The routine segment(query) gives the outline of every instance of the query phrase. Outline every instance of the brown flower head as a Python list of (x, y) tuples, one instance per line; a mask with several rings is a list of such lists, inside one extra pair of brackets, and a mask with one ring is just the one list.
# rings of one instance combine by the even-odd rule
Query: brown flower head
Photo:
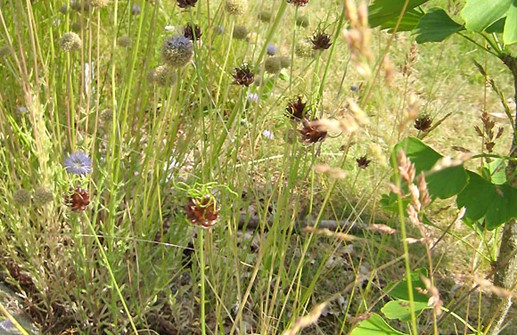
[(364, 169), (366, 169), (367, 168), (371, 161), (372, 160), (367, 159), (367, 157), (365, 154), (358, 159), (356, 159), (357, 164), (359, 168)]
[[(327, 131), (326, 130), (318, 129), (318, 127), (313, 125), (312, 122), (307, 120), (308, 119), (304, 119), (302, 120), (303, 128), (299, 130), (297, 130), (301, 133), (302, 137), (302, 141), (306, 143), (316, 143), (324, 140), (327, 135)], [(317, 119), (312, 120), (317, 122)]]
[(218, 219), (219, 210), (216, 205), (216, 203), (213, 198), (208, 197), (203, 198), (188, 198), (188, 201), (184, 208), (188, 219), (192, 224), (199, 225), (204, 228), (208, 228), (214, 225), (216, 220)]
[(89, 193), (78, 186), (77, 188), (69, 188), (72, 193), (72, 194), (65, 195), (65, 204), (69, 207), (74, 211), (84, 211), (89, 204), (90, 203), (89, 198)]
[(198, 0), (177, 0), (178, 6), (181, 8), (185, 8), (194, 7), (196, 5), (197, 1)]
[(316, 50), (324, 50), (329, 48), (332, 44), (330, 41), (330, 36), (327, 34), (322, 32), (318, 32), (312, 37), (311, 41), (313, 45), (313, 49)]
[(286, 112), (285, 114), (288, 118), (296, 120), (301, 120), (305, 117), (306, 113), (305, 108), (307, 103), (302, 101), (302, 97), (298, 96), (297, 98), (289, 102), (286, 108)]
[(235, 68), (235, 73), (233, 74), (234, 80), (234, 84), (235, 84), (248, 87), (249, 86), (254, 82), (254, 75), (247, 64), (244, 64), (240, 67)]
[(191, 25), (190, 23), (186, 25), (184, 29), (184, 36), (192, 41), (195, 41), (200, 39), (202, 35), (202, 33), (200, 27), (197, 25)]
[(309, 1), (310, 0), (287, 0), (287, 2), (295, 6), (299, 7), (303, 7), (307, 5)]
[(415, 128), (420, 131), (425, 132), (429, 131), (429, 128), (430, 130), (432, 124), (432, 120), (426, 115), (423, 115), (416, 118), (414, 124), (414, 128)]

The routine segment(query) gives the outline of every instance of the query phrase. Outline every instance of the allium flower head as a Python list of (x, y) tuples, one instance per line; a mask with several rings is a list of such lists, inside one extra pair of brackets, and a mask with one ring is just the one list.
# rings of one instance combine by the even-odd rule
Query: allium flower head
[(302, 101), (302, 97), (298, 96), (293, 100), (289, 102), (286, 108), (286, 112), (285, 114), (288, 118), (296, 120), (301, 120), (306, 117), (306, 113), (305, 109), (307, 103)]
[(72, 32), (66, 32), (60, 39), (59, 44), (62, 50), (66, 51), (67, 52), (79, 49), (82, 47), (82, 41), (81, 39), (76, 33)]
[(268, 55), (272, 56), (276, 54), (277, 52), (277, 47), (274, 45), (270, 43), (269, 45), (268, 43), (266, 50)]
[(307, 5), (309, 1), (310, 0), (287, 0), (287, 2), (295, 6), (299, 7), (303, 7)]
[(91, 160), (88, 155), (81, 151), (77, 151), (68, 156), (64, 161), (64, 165), (67, 171), (68, 172), (79, 175), (84, 175), (88, 174), (92, 172), (92, 164)]
[(177, 0), (178, 6), (181, 8), (185, 8), (194, 7), (196, 5), (197, 1), (198, 0)]
[(89, 193), (85, 190), (81, 188), (77, 187), (79, 188), (70, 188), (71, 194), (69, 194), (65, 195), (65, 205), (69, 207), (74, 211), (84, 211), (89, 204), (90, 203), (89, 198), (90, 198)]
[(427, 115), (423, 115), (416, 118), (414, 124), (414, 128), (415, 128), (420, 131), (425, 132), (429, 131), (431, 127), (432, 123), (432, 120)]
[(189, 198), (187, 203), (184, 208), (188, 219), (191, 223), (198, 225), (204, 228), (209, 228), (215, 224), (218, 218), (219, 210), (214, 199), (210, 197), (203, 198)]
[(200, 27), (197, 25), (191, 25), (190, 23), (186, 25), (184, 29), (184, 36), (193, 41), (199, 40), (201, 38), (202, 34)]
[(254, 75), (247, 64), (244, 64), (240, 67), (235, 68), (235, 73), (233, 74), (234, 80), (234, 84), (235, 84), (248, 87), (249, 86), (254, 82)]
[(175, 35), (171, 37), (166, 38), (162, 46), (161, 53), (164, 60), (168, 65), (174, 68), (182, 67), (188, 64), (191, 60), (194, 52), (193, 48), (193, 44), (191, 40), (184, 36)]
[(357, 159), (356, 160), (358, 167), (362, 169), (366, 169), (370, 163), (372, 161), (368, 159), (366, 155), (364, 155)]
[(23, 188), (18, 190), (13, 193), (13, 199), (15, 204), (18, 205), (22, 206), (26, 206), (30, 204), (31, 198), (30, 192)]
[(37, 188), (36, 188), (34, 192), (34, 198), (33, 196), (34, 204), (38, 206), (42, 206), (52, 201), (53, 201), (54, 197), (52, 191), (45, 187), (41, 186)]
[(243, 15), (246, 10), (248, 6), (248, 4), (247, 0), (225, 0), (224, 7), (225, 10), (228, 14), (233, 15)]
[(315, 34), (311, 40), (313, 47), (314, 50), (324, 50), (329, 48), (333, 44), (330, 42), (330, 38), (328, 34), (321, 32)]
[[(302, 137), (302, 141), (306, 143), (316, 143), (322, 141), (326, 138), (327, 134), (327, 130), (320, 129), (316, 126), (311, 123), (313, 122), (306, 120), (308, 119), (304, 119), (302, 120), (303, 128), (297, 131), (301, 132), (300, 133)], [(317, 122), (317, 119), (312, 120)]]

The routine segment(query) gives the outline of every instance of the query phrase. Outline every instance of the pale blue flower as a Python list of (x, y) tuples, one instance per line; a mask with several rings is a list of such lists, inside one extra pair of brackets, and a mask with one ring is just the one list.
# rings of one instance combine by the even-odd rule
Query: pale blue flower
[(268, 44), (266, 50), (268, 55), (272, 55), (271, 56), (276, 54), (277, 52), (277, 48), (276, 46), (272, 44)]
[(73, 174), (82, 175), (90, 174), (92, 171), (92, 164), (91, 160), (88, 155), (80, 151), (78, 151), (71, 154), (65, 159), (64, 164), (66, 171)]

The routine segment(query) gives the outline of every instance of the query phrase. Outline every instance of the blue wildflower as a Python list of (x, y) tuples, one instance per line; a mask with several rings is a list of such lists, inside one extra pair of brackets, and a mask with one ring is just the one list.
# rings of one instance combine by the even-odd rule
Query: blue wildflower
[(248, 101), (252, 103), (254, 103), (258, 102), (259, 98), (259, 95), (256, 93), (248, 93), (247, 98)]
[(131, 11), (133, 15), (139, 15), (141, 11), (141, 7), (138, 5), (133, 5)]
[(64, 164), (66, 171), (75, 174), (80, 175), (84, 175), (88, 174), (92, 172), (92, 164), (91, 160), (88, 155), (80, 151), (78, 151), (71, 154), (65, 159)]
[(267, 47), (267, 54), (273, 56), (271, 55), (275, 55), (277, 52), (277, 48), (276, 46), (272, 44), (268, 44)]

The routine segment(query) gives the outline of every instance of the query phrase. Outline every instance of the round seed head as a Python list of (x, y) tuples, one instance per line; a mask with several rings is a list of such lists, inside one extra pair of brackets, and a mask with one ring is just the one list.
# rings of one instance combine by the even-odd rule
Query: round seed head
[(279, 58), (281, 65), (282, 68), (287, 68), (291, 65), (291, 61), (290, 57), (286, 56), (280, 56), (277, 58)]
[(131, 44), (131, 39), (127, 36), (122, 36), (117, 39), (117, 45), (121, 47), (126, 48), (130, 46)]
[(63, 14), (66, 15), (68, 10), (68, 6), (65, 4), (64, 4), (60, 7), (59, 11)]
[(279, 72), (282, 68), (280, 59), (278, 58), (280, 57), (270, 57), (265, 60), (265, 64), (264, 65), (267, 72), (275, 74)]
[(161, 51), (162, 56), (166, 64), (174, 68), (182, 67), (188, 64), (191, 60), (193, 56), (194, 52), (193, 45), (192, 41), (188, 38), (184, 36), (174, 35), (176, 36), (169, 37), (164, 40)]
[(296, 55), (297, 55), (301, 57), (311, 57), (314, 55), (313, 44), (309, 41), (305, 40), (301, 40), (303, 41), (298, 42), (296, 46), (295, 51)]
[(89, 9), (89, 4), (87, 1), (83, 0), (71, 0), (70, 3), (70, 8), (76, 11), (88, 11)]
[(68, 52), (79, 49), (82, 47), (82, 41), (81, 39), (76, 33), (72, 32), (67, 32), (61, 37), (59, 42), (60, 46), (63, 51)]
[(80, 32), (81, 30), (81, 23), (79, 22), (73, 22), (71, 25), (71, 30), (74, 32)]
[(19, 189), (13, 193), (13, 200), (16, 205), (25, 206), (29, 205), (31, 200), (31, 197), (30, 192), (24, 189)]
[(246, 39), (248, 35), (248, 31), (246, 27), (241, 25), (236, 25), (234, 28), (232, 36), (235, 39), (240, 40), (244, 40)]
[(36, 188), (34, 192), (34, 196), (33, 200), (35, 205), (38, 206), (42, 206), (53, 201), (54, 197), (52, 191), (51, 192), (48, 188), (41, 186), (37, 188)]
[(243, 15), (246, 10), (248, 6), (247, 0), (226, 0), (224, 4), (224, 8), (227, 13), (231, 15)]
[(269, 11), (261, 11), (258, 15), (259, 20), (263, 22), (270, 22), (272, 19), (272, 13)]
[(304, 28), (305, 28), (309, 26), (309, 18), (306, 16), (298, 16), (296, 19), (296, 25), (300, 26)]
[(177, 81), (177, 72), (167, 66), (163, 65), (150, 71), (148, 75), (148, 79), (152, 82), (160, 86), (169, 86), (174, 85)]

